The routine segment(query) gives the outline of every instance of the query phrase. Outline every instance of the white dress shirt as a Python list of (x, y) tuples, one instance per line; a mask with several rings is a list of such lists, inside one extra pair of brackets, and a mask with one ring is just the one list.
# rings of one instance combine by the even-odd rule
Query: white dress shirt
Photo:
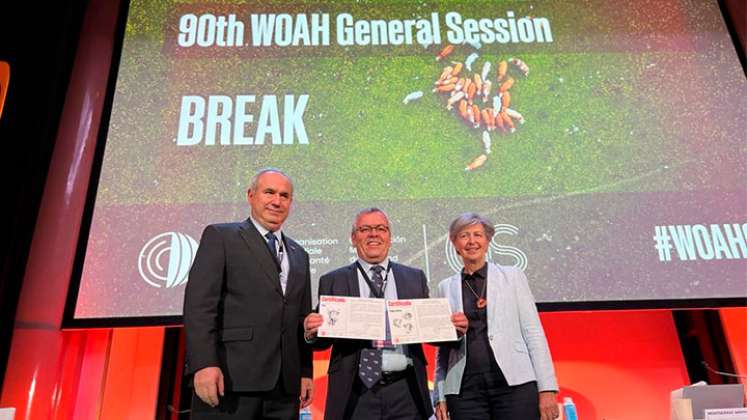
[[(276, 237), (276, 254), (280, 259), (280, 268), (281, 266), (280, 279), (281, 287), (284, 294), (286, 290), (289, 270), (289, 259), (282, 240), (282, 229), (272, 232)], [(265, 228), (250, 215), (250, 219), (265, 241), (267, 242), (267, 238), (264, 236), (270, 231)]]
[[(399, 371), (405, 370), (408, 365), (412, 363), (405, 355), (403, 345), (398, 345), (393, 348), (384, 348), (382, 354), (382, 371), (386, 372)], [(384, 268), (383, 274), (387, 275), (385, 279), (384, 297), (385, 300), (398, 300), (396, 286), (393, 272), (388, 270), (389, 264), (388, 258), (380, 263), (376, 264)], [(369, 298), (374, 297), (367, 282), (359, 270), (356, 269), (359, 283), (360, 297), (365, 298)], [(372, 281), (374, 272), (370, 269), (375, 265), (358, 258), (358, 262)]]

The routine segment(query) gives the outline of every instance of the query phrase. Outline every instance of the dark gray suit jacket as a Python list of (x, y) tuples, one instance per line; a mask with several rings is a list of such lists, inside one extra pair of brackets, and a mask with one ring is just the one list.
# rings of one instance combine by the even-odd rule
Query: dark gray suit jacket
[(279, 278), (279, 269), (264, 239), (249, 219), (243, 222), (210, 225), (204, 230), (189, 277), (185, 293), (184, 310), (184, 323), (186, 335), (187, 373), (192, 374), (198, 370), (210, 366), (220, 367), (224, 375), (225, 386), (227, 391), (267, 391), (273, 389), (281, 374), (285, 390), (290, 394), (300, 393), (300, 377), (312, 377), (312, 351), (303, 339), (303, 320), (311, 310), (310, 277), (308, 255), (302, 247), (284, 235), (286, 255), (289, 259), (290, 269), (285, 295), (282, 291)]
[[(313, 345), (315, 349), (324, 349), (332, 347), (328, 372), (328, 386), (325, 413), (325, 420), (345, 419), (345, 408), (350, 398), (355, 379), (358, 375), (358, 368), (361, 349), (370, 347), (370, 340), (332, 339), (318, 338)], [(352, 264), (327, 273), (320, 278), (319, 295), (346, 296), (360, 297), (360, 291), (356, 265)], [(429, 292), (426, 277), (421, 270), (391, 262), (398, 298), (405, 299), (428, 298)], [(426, 369), (427, 362), (420, 344), (405, 345), (407, 356), (412, 358), (418, 395), (412, 395), (418, 404), (424, 418), (431, 417), (433, 410), (428, 393)]]

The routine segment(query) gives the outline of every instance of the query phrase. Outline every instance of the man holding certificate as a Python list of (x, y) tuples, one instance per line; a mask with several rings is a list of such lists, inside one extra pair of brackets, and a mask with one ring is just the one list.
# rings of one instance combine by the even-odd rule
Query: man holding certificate
[[(328, 376), (328, 387), (325, 420), (348, 419), (427, 419), (433, 414), (427, 386), (426, 361), (421, 344), (393, 345), (387, 323), (385, 340), (371, 340), (317, 337), (318, 328), (324, 323), (323, 315), (313, 313), (307, 316), (304, 322), (305, 337), (318, 351), (332, 346)], [(387, 257), (391, 242), (391, 233), (387, 216), (381, 209), (369, 208), (359, 212), (353, 225), (351, 240), (357, 251), (358, 260), (354, 263), (321, 276), (319, 287), (319, 296), (334, 297), (377, 298), (388, 300), (429, 298), (427, 279), (421, 270), (395, 263)], [(467, 319), (461, 312), (450, 317), (454, 326), (461, 334), (467, 329)], [(351, 322), (371, 322), (351, 316)]]

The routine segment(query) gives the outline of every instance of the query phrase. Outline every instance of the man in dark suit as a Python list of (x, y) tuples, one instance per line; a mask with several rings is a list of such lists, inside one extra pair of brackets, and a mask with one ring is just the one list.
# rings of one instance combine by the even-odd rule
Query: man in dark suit
[(292, 184), (288, 176), (276, 169), (263, 169), (255, 175), (247, 195), (251, 209), (250, 218), (242, 222), (210, 225), (204, 231), (191, 269), (184, 302), (184, 323), (186, 335), (187, 373), (193, 376), (192, 419), (297, 419), (300, 405), (309, 406), (313, 393), (311, 348), (304, 342), (302, 322), (311, 309), (310, 277), (308, 255), (301, 246), (281, 232), (281, 228), (288, 215), (292, 199)]
[[(332, 348), (328, 373), (328, 389), (325, 413), (326, 420), (351, 419), (359, 420), (428, 419), (433, 413), (427, 386), (426, 361), (421, 344), (392, 345), (391, 340), (378, 341), (338, 339), (326, 339), (316, 336), (317, 329), (323, 322), (322, 315), (314, 313), (309, 315), (304, 322), (305, 338), (317, 349)], [(379, 297), (387, 299), (406, 299), (427, 298), (429, 293), (427, 279), (421, 270), (395, 263), (388, 258), (388, 251), (391, 244), (391, 233), (387, 216), (381, 209), (371, 208), (360, 211), (356, 217), (350, 239), (357, 250), (358, 260), (351, 265), (337, 269), (320, 277), (319, 295), (366, 297)], [(455, 326), (462, 325), (461, 319)]]

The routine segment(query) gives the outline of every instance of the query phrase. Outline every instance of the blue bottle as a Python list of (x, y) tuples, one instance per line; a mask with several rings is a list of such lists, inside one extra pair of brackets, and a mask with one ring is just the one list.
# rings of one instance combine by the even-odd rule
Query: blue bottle
[(311, 411), (308, 406), (305, 408), (301, 409), (299, 413), (299, 420), (312, 420), (312, 415)]
[(578, 420), (578, 416), (577, 412), (576, 407), (571, 398), (572, 397), (564, 397), (563, 408), (564, 410), (565, 420)]

